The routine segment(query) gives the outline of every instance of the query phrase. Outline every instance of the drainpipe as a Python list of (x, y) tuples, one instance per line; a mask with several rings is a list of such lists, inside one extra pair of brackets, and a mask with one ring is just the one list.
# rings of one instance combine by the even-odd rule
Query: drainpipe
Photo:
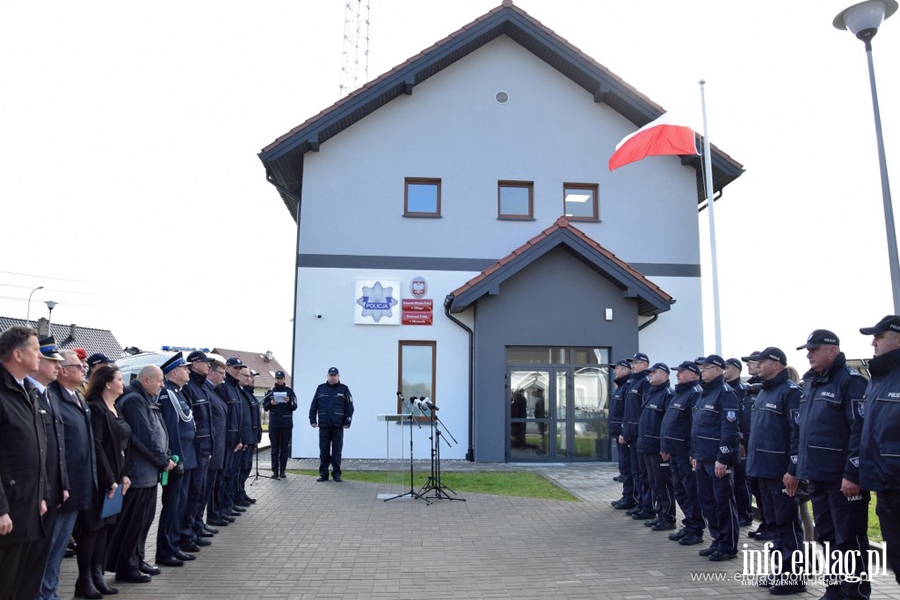
[(466, 331), (469, 337), (468, 384), (468, 446), (466, 456), (466, 460), (474, 463), (473, 434), (474, 426), (473, 422), (474, 406), (474, 331), (450, 314), (450, 306), (453, 300), (453, 295), (448, 295), (444, 302), (445, 314), (448, 318)]
[(293, 326), (292, 331), (291, 383), (293, 384), (297, 372), (296, 365), (296, 333), (297, 325), (296, 321), (297, 311), (297, 302), (298, 270), (297, 259), (299, 251), (301, 213), (301, 197), (299, 192), (291, 192), (278, 184), (273, 176), (267, 170), (266, 177), (267, 181), (274, 186), (276, 190), (295, 201), (295, 207), (296, 237), (294, 255), (295, 253), (295, 264), (293, 269), (295, 277), (294, 294), (294, 314), (291, 321)]
[(659, 316), (658, 314), (654, 315), (650, 318), (650, 319), (639, 326), (639, 331), (641, 331), (650, 325), (658, 320)]

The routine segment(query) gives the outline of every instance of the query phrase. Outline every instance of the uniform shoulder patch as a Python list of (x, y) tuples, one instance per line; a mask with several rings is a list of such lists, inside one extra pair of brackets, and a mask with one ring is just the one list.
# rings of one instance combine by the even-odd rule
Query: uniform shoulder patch
[(735, 422), (737, 419), (737, 411), (733, 410), (728, 410), (726, 413), (726, 419), (730, 422)]
[(865, 410), (866, 402), (864, 399), (855, 401), (856, 405), (857, 413), (861, 418), (865, 418)]
[(720, 448), (719, 449), (722, 454), (729, 454), (731, 453), (731, 449), (727, 446), (720, 446)]
[(799, 425), (800, 421), (800, 410), (796, 409), (792, 409), (791, 411), (791, 415), (794, 422), (794, 423)]

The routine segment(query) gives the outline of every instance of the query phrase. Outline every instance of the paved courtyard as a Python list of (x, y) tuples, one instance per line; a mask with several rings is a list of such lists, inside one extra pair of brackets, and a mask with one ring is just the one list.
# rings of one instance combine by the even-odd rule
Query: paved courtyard
[[(526, 470), (540, 472), (578, 496), (579, 502), (550, 501), (461, 493), (465, 501), (379, 500), (378, 493), (403, 493), (402, 488), (353, 481), (318, 483), (314, 477), (291, 475), (285, 480), (258, 479), (249, 491), (259, 502), (213, 539), (213, 543), (183, 568), (167, 568), (149, 584), (117, 584), (120, 598), (185, 600), (196, 598), (541, 598), (692, 599), (707, 597), (738, 598), (772, 598), (766, 590), (735, 581), (733, 574), (741, 571), (741, 556), (728, 563), (712, 563), (696, 555), (701, 546), (682, 547), (608, 506), (619, 490), (612, 464), (568, 465), (486, 465), (447, 461), (443, 470)], [(900, 590), (891, 573), (875, 581), (872, 598), (900, 598)], [(76, 572), (74, 559), (65, 559), (59, 596), (71, 598)], [(346, 461), (344, 472), (385, 467), (377, 461)], [(312, 460), (293, 460), (288, 469), (316, 469)], [(692, 581), (692, 573), (724, 577), (725, 581)], [(815, 586), (798, 598), (819, 598), (824, 590)], [(154, 556), (155, 527), (148, 542), (147, 557)], [(746, 527), (741, 535), (751, 550), (762, 546), (746, 537)], [(416, 472), (427, 470), (427, 464), (416, 464)]]

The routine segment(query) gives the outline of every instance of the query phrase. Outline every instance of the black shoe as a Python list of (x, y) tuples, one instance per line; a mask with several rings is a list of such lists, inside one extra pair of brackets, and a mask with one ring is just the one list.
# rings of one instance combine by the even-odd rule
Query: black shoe
[(278, 480), (280, 477), (279, 478), (279, 474), (276, 470), (270, 477), (270, 478)]
[(222, 518), (226, 523), (226, 524), (235, 522), (236, 519), (228, 514), (223, 514)]
[(328, 481), (328, 477), (326, 476), (323, 477), (321, 476), (315, 481), (320, 482), (326, 482)]
[(652, 519), (656, 516), (655, 512), (651, 510), (650, 511), (646, 510), (642, 510), (638, 512), (631, 515), (632, 519), (637, 520), (642, 520), (644, 521)]
[(201, 528), (205, 531), (212, 534), (218, 534), (219, 530), (208, 526), (208, 524), (201, 521), (199, 524), (200, 528)]
[(64, 554), (64, 558), (68, 558), (74, 556), (77, 552), (77, 542), (70, 542), (67, 546)]
[(173, 555), (177, 560), (186, 562), (195, 560), (196, 556), (189, 554), (183, 552), (179, 550), (176, 550)]
[(172, 557), (165, 557), (163, 558), (157, 557), (156, 560), (157, 565), (160, 565), (170, 567), (184, 567), (184, 561), (180, 560), (174, 556)]
[(280, 478), (286, 478), (287, 476), (285, 471), (281, 471), (280, 476)]
[(333, 479), (334, 482), (338, 482), (339, 483), (343, 481), (341, 477), (339, 476), (334, 476)]
[(152, 577), (149, 575), (144, 573), (139, 570), (131, 570), (126, 572), (120, 573), (117, 572), (115, 576), (116, 581), (131, 583), (146, 583), (152, 581)]
[(676, 524), (672, 521), (663, 521), (658, 523), (651, 528), (652, 531), (670, 531), (676, 528)]
[(235, 507), (225, 513), (224, 517), (232, 523), (238, 517), (244, 512), (242, 508), (239, 512), (238, 507)]
[(769, 588), (769, 593), (775, 595), (787, 595), (801, 593), (806, 591), (806, 586), (802, 584), (787, 584), (783, 585), (774, 585)]
[(689, 533), (685, 528), (681, 528), (680, 530), (674, 533), (668, 535), (668, 539), (673, 541), (677, 541), (685, 537)]
[(617, 475), (619, 476), (615, 476), (612, 478), (614, 482), (623, 482), (623, 479), (621, 475)]
[[(240, 513), (244, 513), (246, 512), (246, 508), (240, 504), (236, 502), (232, 508), (232, 512)], [(231, 515), (234, 516), (236, 515)]]
[(759, 541), (768, 541), (773, 540), (777, 537), (774, 531), (767, 530), (756, 534), (755, 539)]
[(189, 539), (186, 539), (181, 541), (179, 545), (180, 549), (184, 552), (194, 552), (192, 553), (200, 552), (201, 548), (194, 541)]
[(118, 589), (108, 585), (105, 579), (105, 573), (102, 567), (98, 565), (91, 567), (91, 578), (96, 589), (103, 595), (113, 595), (118, 594)]
[(651, 520), (648, 520), (643, 523), (645, 527), (653, 527), (662, 521), (662, 519), (658, 516), (657, 516)]
[(245, 493), (243, 496), (243, 500), (251, 505), (256, 503), (258, 501), (255, 499), (250, 497)]
[(717, 546), (715, 542), (709, 546), (709, 547), (699, 551), (698, 553), (700, 556), (707, 557), (718, 551), (717, 550)]
[(739, 526), (744, 527), (749, 526), (753, 524), (753, 519), (745, 519), (739, 521)]
[(151, 565), (145, 561), (142, 561), (139, 568), (139, 572), (149, 575), (159, 575), (163, 571), (156, 566)]
[(681, 545), (686, 546), (699, 544), (703, 542), (702, 534), (700, 535), (694, 533), (688, 532), (685, 536), (678, 540), (678, 543)]
[(201, 537), (195, 535), (191, 540), (195, 544), (200, 547), (207, 547), (213, 544), (208, 540)]
[(235, 510), (238, 510), (237, 506), (238, 507), (245, 509), (249, 507), (250, 503), (242, 499), (241, 499), (234, 501)]
[[(207, 520), (207, 525), (214, 525), (220, 527), (228, 526), (230, 522), (222, 518), (218, 518), (214, 517)], [(219, 533), (219, 531), (206, 526), (206, 531), (214, 533)]]
[(210, 532), (203, 528), (198, 528), (193, 531), (196, 538), (210, 538), (214, 537), (214, 533)]
[(641, 507), (636, 504), (630, 508), (626, 510), (625, 514), (629, 516), (631, 516), (641, 511), (642, 509)]
[(730, 553), (724, 553), (717, 550), (708, 556), (710, 561), (719, 562), (730, 560), (736, 558), (738, 552)]

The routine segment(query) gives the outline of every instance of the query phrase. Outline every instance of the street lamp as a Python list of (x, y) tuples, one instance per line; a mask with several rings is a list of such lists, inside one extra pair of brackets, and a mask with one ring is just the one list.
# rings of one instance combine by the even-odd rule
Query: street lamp
[(51, 300), (45, 302), (49, 310), (48, 323), (48, 335), (52, 335), (49, 329), (52, 322), (52, 310), (59, 304)]
[(871, 42), (883, 20), (893, 15), (898, 10), (898, 2), (894, 0), (869, 0), (849, 7), (837, 15), (833, 22), (834, 27), (841, 30), (848, 30), (865, 43), (875, 121), (876, 134), (887, 236), (894, 310), (894, 314), (900, 314), (900, 260), (898, 260), (898, 251), (896, 233), (884, 147), (879, 106), (877, 96)]
[(43, 289), (44, 286), (40, 286), (38, 287), (33, 289), (29, 295), (28, 300), (26, 318), (26, 322), (30, 324), (30, 304), (33, 294), (37, 291)]

